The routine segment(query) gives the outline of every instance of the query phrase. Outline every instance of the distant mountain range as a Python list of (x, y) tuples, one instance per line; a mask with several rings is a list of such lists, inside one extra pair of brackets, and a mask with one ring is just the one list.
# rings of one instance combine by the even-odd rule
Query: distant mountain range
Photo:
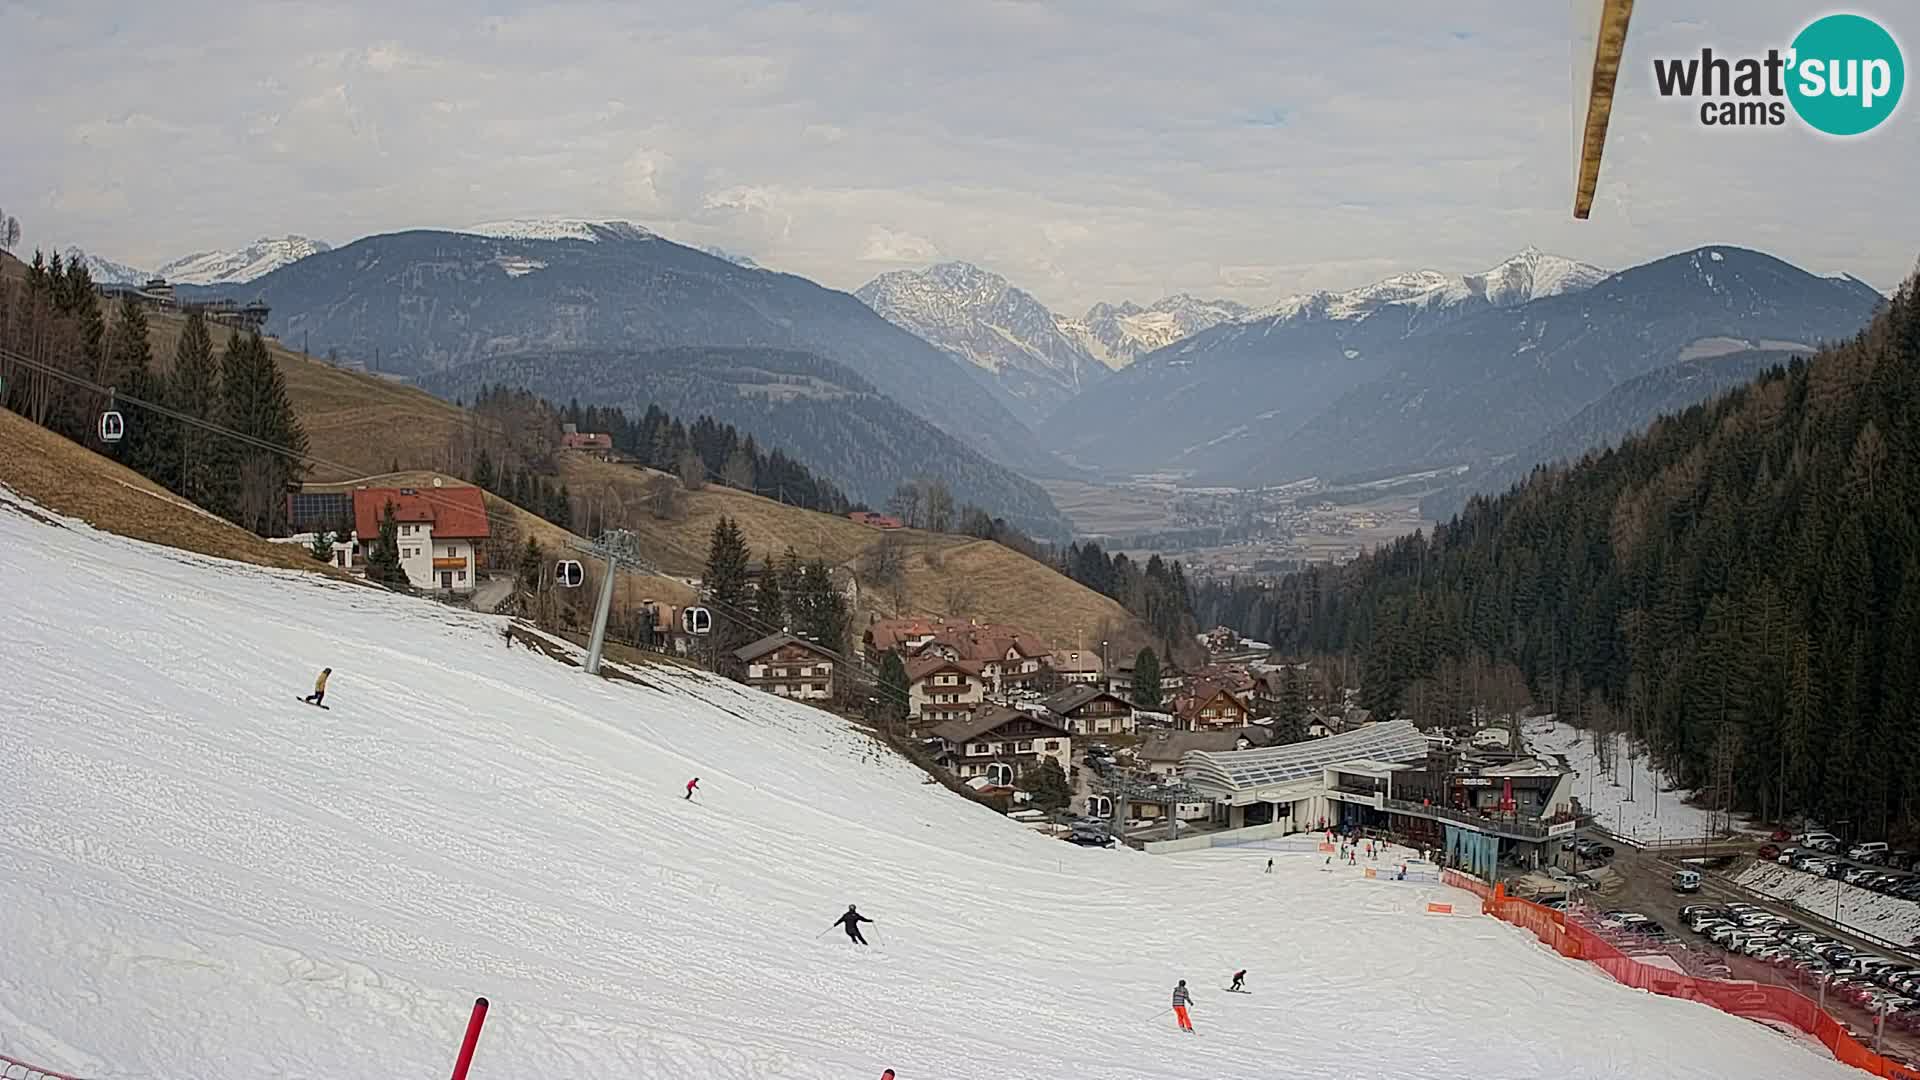
[(1110, 372), (1074, 339), (1063, 333), (1058, 318), (1028, 293), (1010, 285), (1006, 279), (965, 262), (947, 262), (919, 271), (904, 270), (881, 274), (853, 294), (883, 317), (970, 365), (996, 376), (987, 383), (1003, 394), (1020, 417), (1032, 425), (1043, 421), (1055, 408)]
[[(1003, 499), (981, 487), (978, 501), (993, 510), (1029, 499), (1012, 470), (1031, 477), (1069, 473), (994, 394), (948, 354), (881, 318), (858, 299), (796, 276), (747, 267), (673, 242), (631, 222), (539, 221), (492, 222), (468, 232), (412, 231), (374, 236), (300, 260), (246, 284), (244, 289), (207, 289), (202, 294), (262, 300), (272, 308), (269, 330), (318, 352), (334, 350), (385, 372), (421, 376), (493, 356), (594, 350), (610, 364), (655, 349), (682, 347), (769, 349), (811, 353), (842, 366), (904, 409), (998, 464)], [(822, 468), (846, 490), (869, 490), (862, 478)], [(627, 393), (632, 381), (610, 369), (605, 382)]]
[(1061, 330), (1080, 343), (1084, 350), (1114, 370), (1126, 367), (1144, 355), (1222, 323), (1244, 318), (1250, 312), (1246, 306), (1230, 300), (1196, 298), (1184, 293), (1166, 297), (1144, 308), (1128, 300), (1117, 305), (1102, 302), (1094, 305), (1079, 320), (1060, 319)]
[(680, 347), (647, 350), (557, 349), (481, 357), (419, 376), (420, 385), (443, 397), (472, 399), (488, 383), (521, 387), (558, 402), (574, 400), (624, 408), (637, 416), (654, 403), (676, 416), (710, 415), (754, 435), (764, 446), (779, 449), (833, 481), (854, 498), (881, 507), (899, 484), (922, 476), (944, 478), (957, 503), (982, 505), (1034, 535), (1065, 540), (1071, 527), (1043, 491), (911, 413), (844, 366), (808, 352), (744, 347)]
[(1156, 351), (1060, 408), (1045, 432), (1069, 460), (1115, 472), (1183, 471), (1210, 483), (1260, 486), (1299, 478), (1506, 461), (1627, 379), (1688, 358), (1705, 343), (1728, 338), (1735, 348), (1790, 349), (1851, 334), (1882, 299), (1857, 279), (1817, 277), (1757, 252), (1717, 246), (1677, 255), (1610, 276), (1597, 268), (1530, 249), (1483, 273), (1459, 275), (1428, 271), (1399, 275), (1352, 291), (1294, 296)]
[[(178, 285), (212, 285), (245, 283), (312, 254), (331, 250), (326, 243), (299, 236), (290, 235), (278, 238), (264, 238), (239, 249), (204, 251), (177, 258), (149, 271), (88, 254), (84, 256), (93, 279), (102, 284), (142, 284), (156, 276)], [(70, 259), (79, 248), (70, 248), (67, 253)]]
[(1097, 304), (1078, 320), (1051, 311), (1029, 293), (1010, 284), (1006, 278), (966, 262), (953, 261), (918, 270), (891, 271), (875, 278), (854, 293), (877, 313), (989, 376), (984, 379), (1028, 424), (1043, 424), (1060, 406), (1143, 354), (1247, 312), (1244, 306), (1229, 301), (1197, 299), (1184, 294), (1163, 299), (1148, 309), (1132, 303)]

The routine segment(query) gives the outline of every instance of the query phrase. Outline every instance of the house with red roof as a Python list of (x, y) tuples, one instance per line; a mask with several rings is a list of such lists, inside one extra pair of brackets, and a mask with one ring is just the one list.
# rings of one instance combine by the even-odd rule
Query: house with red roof
[(479, 488), (466, 486), (425, 488), (357, 488), (351, 493), (355, 532), (353, 551), (355, 563), (363, 563), (367, 551), (378, 541), (381, 521), (390, 505), (396, 525), (400, 562), (413, 586), (422, 590), (461, 593), (473, 591), (477, 576), (477, 546), (491, 535), (483, 494)]

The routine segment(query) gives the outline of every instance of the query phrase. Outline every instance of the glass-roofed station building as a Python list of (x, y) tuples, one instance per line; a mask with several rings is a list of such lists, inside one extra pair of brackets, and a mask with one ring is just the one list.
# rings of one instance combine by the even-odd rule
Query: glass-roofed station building
[(1332, 827), (1387, 829), (1414, 844), (1447, 852), (1452, 863), (1489, 874), (1500, 859), (1538, 865), (1549, 842), (1573, 830), (1572, 772), (1516, 754), (1463, 756), (1404, 720), (1369, 724), (1344, 734), (1277, 747), (1231, 751), (1190, 751), (1181, 759), (1181, 774), (1190, 786), (1215, 800), (1214, 824), (1225, 829), (1272, 825), (1282, 834)]
[(1282, 824), (1285, 832), (1311, 830), (1338, 822), (1339, 791), (1329, 789), (1328, 772), (1345, 773), (1347, 767), (1387, 776), (1398, 769), (1423, 763), (1428, 755), (1428, 740), (1410, 721), (1398, 720), (1368, 725), (1343, 734), (1275, 747), (1234, 751), (1189, 751), (1181, 761), (1181, 775), (1194, 787), (1214, 797), (1224, 825), (1231, 828), (1272, 823)]

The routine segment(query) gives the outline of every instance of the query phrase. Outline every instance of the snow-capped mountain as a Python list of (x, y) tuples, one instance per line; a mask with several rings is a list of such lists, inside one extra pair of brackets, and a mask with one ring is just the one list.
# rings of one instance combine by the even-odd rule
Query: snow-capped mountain
[(1429, 270), (1400, 274), (1353, 290), (1299, 295), (1150, 353), (1056, 411), (1044, 434), (1068, 458), (1122, 473), (1183, 469), (1209, 483), (1271, 484), (1307, 476), (1374, 475), (1496, 461), (1519, 454), (1622, 382), (1684, 359), (1699, 342), (1734, 340), (1758, 348), (1836, 339), (1856, 331), (1880, 297), (1855, 281), (1816, 277), (1761, 253), (1730, 247), (1701, 248), (1613, 274), (1531, 248), (1482, 273), (1452, 274)]
[(728, 251), (717, 246), (705, 246), (697, 249), (706, 253), (746, 269), (761, 269), (758, 263), (750, 257)]
[(1250, 309), (1234, 301), (1198, 298), (1182, 293), (1164, 298), (1146, 308), (1129, 301), (1118, 304), (1095, 303), (1082, 318), (1075, 320), (1059, 319), (1060, 329), (1091, 355), (1116, 371), (1127, 366), (1138, 357), (1219, 324), (1244, 317)]
[(78, 259), (84, 263), (93, 281), (97, 284), (128, 285), (143, 285), (153, 274), (143, 270), (87, 253), (77, 247), (68, 247), (63, 253), (63, 258), (69, 262)]
[(516, 240), (577, 240), (596, 242), (610, 234), (614, 238), (633, 240), (658, 237), (657, 233), (633, 222), (625, 220), (592, 221), (583, 219), (555, 218), (523, 218), (480, 223), (456, 230), (469, 234)]
[(156, 274), (175, 284), (206, 285), (244, 283), (314, 254), (331, 250), (330, 244), (296, 235), (288, 235), (280, 238), (263, 238), (245, 247), (233, 250), (200, 252), (176, 259), (159, 267)]
[(1246, 316), (1249, 323), (1269, 319), (1289, 320), (1298, 318), (1359, 319), (1391, 305), (1403, 305), (1410, 310), (1446, 309), (1464, 305), (1510, 307), (1535, 299), (1587, 289), (1609, 276), (1605, 270), (1530, 247), (1485, 272), (1469, 274), (1454, 274), (1428, 269), (1399, 274), (1345, 292), (1318, 291), (1290, 296)]
[(965, 262), (947, 262), (919, 271), (904, 270), (881, 274), (854, 294), (880, 315), (988, 375), (990, 383), (1029, 421), (1038, 421), (1109, 370), (1061, 327), (1062, 320), (1028, 293), (1010, 284), (1005, 278)]

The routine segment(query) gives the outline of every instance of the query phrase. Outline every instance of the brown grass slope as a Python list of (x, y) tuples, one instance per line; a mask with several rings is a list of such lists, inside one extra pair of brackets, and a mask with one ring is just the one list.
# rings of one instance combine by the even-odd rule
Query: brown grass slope
[[(907, 614), (967, 615), (1021, 625), (1064, 648), (1094, 647), (1103, 633), (1114, 641), (1115, 656), (1148, 642), (1146, 629), (1117, 603), (999, 544), (964, 537), (904, 530), (892, 534), (907, 548), (906, 571), (900, 586), (875, 587), (865, 573), (868, 553), (884, 534), (840, 517), (807, 511), (715, 484), (686, 494), (685, 515), (663, 521), (644, 511), (647, 489), (663, 477), (649, 470), (564, 454), (561, 478), (576, 496), (631, 510), (612, 516), (640, 536), (651, 561), (668, 575), (695, 578), (703, 571), (710, 532), (722, 515), (737, 519), (756, 558), (792, 547), (802, 559), (819, 559), (851, 571), (859, 586), (859, 616)], [(449, 446), (474, 419), (464, 409), (407, 385), (311, 359), (268, 340), (307, 433), (312, 456), (323, 462), (308, 478), (314, 487), (351, 482), (428, 485), (432, 475), (419, 470), (444, 464)], [(531, 535), (553, 552), (565, 547), (569, 533), (490, 495), (489, 510), (512, 519), (521, 539)], [(694, 593), (683, 581), (638, 575), (622, 587), (622, 600), (652, 598), (671, 603), (688, 603)], [(185, 320), (155, 313), (150, 320), (157, 367), (167, 368)], [(398, 479), (385, 475), (396, 461), (406, 472)], [(224, 342), (224, 330), (215, 329), (216, 347)]]
[(271, 543), (203, 511), (125, 467), (9, 411), (0, 408), (0, 483), (49, 510), (85, 521), (103, 531), (199, 553), (262, 566), (300, 570), (346, 578), (344, 574), (316, 560), (300, 545)]
[[(631, 510), (611, 516), (639, 535), (650, 560), (667, 574), (695, 578), (703, 571), (709, 535), (722, 515), (737, 520), (756, 559), (792, 547), (803, 560), (817, 558), (852, 571), (859, 586), (860, 615), (957, 614), (1020, 624), (1063, 647), (1094, 646), (1102, 632), (1133, 647), (1146, 642), (1146, 631), (1120, 605), (997, 543), (908, 530), (893, 534), (909, 550), (901, 588), (876, 587), (866, 579), (865, 556), (884, 534), (840, 517), (798, 509), (773, 500), (713, 484), (685, 494), (685, 515), (664, 521), (644, 511), (646, 489), (666, 478), (649, 470), (565, 454), (561, 477), (576, 497)], [(372, 376), (347, 372), (275, 349), (316, 456), (378, 472), (397, 459), (403, 466), (436, 463), (470, 417), (463, 410), (418, 390)], [(663, 601), (680, 595), (684, 588), (656, 580), (641, 587)], [(546, 545), (558, 529), (517, 510)]]

